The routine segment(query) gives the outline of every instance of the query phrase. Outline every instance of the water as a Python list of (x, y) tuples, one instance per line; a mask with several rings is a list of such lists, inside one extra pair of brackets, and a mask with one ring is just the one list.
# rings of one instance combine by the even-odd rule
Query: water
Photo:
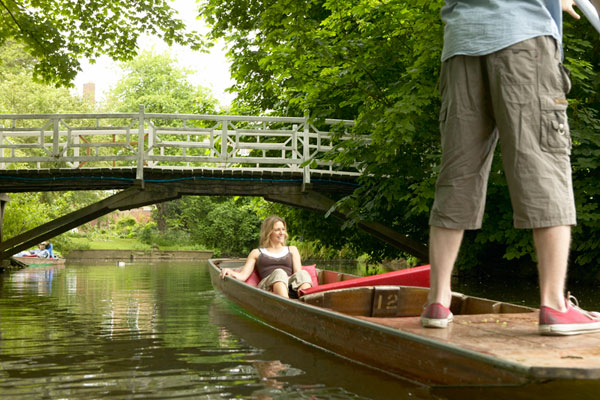
[[(482, 389), (439, 391), (390, 377), (383, 373), (366, 368), (305, 344), (263, 325), (233, 306), (212, 288), (207, 264), (189, 263), (164, 263), (160, 264), (133, 264), (122, 267), (110, 265), (68, 265), (64, 267), (32, 268), (0, 275), (0, 399), (86, 399), (103, 398), (126, 399), (231, 399), (441, 399), (479, 397)], [(512, 398), (522, 391), (484, 390), (485, 397)]]

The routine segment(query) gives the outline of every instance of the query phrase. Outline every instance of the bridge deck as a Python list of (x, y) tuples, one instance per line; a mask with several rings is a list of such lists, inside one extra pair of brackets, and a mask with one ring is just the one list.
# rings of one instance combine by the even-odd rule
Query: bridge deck
[[(282, 186), (297, 186), (303, 184), (303, 175), (301, 171), (294, 172), (281, 169), (261, 170), (254, 170), (206, 168), (185, 169), (160, 167), (162, 168), (143, 168), (144, 183), (182, 184), (200, 187), (205, 186), (206, 194), (244, 194), (263, 195), (265, 187)], [(4, 192), (54, 191), (73, 190), (95, 190), (126, 189), (136, 182), (137, 167), (112, 167), (114, 168), (58, 169), (42, 169), (34, 170), (24, 169), (0, 171), (0, 186)], [(322, 193), (335, 193), (344, 194), (351, 193), (357, 186), (356, 176), (341, 176), (326, 172), (313, 171), (311, 178), (311, 188)], [(247, 190), (254, 188), (251, 193), (236, 193), (241, 189)]]

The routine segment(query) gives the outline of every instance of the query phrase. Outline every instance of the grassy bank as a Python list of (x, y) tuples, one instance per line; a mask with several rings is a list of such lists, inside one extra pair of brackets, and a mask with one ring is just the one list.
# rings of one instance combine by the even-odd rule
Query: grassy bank
[[(153, 249), (150, 245), (140, 242), (132, 238), (121, 238), (99, 239), (97, 238), (92, 240), (84, 237), (72, 237), (70, 245), (71, 249), (82, 250), (149, 250)], [(206, 250), (199, 246), (187, 245), (173, 245), (169, 246), (158, 246), (158, 250)]]

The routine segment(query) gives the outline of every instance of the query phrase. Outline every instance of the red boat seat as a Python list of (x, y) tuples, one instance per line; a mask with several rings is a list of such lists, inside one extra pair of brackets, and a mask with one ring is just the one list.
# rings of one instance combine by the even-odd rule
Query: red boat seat
[[(302, 266), (302, 269), (306, 270), (309, 274), (311, 278), (312, 284), (312, 288), (319, 286), (318, 279), (316, 268), (316, 264), (312, 265)], [(252, 273), (249, 277), (245, 282), (250, 285), (256, 287), (261, 280), (255, 268)]]
[(424, 287), (430, 287), (430, 265), (425, 265), (412, 268), (375, 275), (363, 277), (325, 284), (300, 291), (300, 296), (329, 290), (353, 287), (387, 285), (398, 285)]

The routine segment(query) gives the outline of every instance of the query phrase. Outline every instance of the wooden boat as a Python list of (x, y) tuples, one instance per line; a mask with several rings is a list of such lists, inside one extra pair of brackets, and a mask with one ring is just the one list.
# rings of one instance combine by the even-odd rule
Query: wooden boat
[[(454, 293), (451, 308), (455, 319), (448, 329), (425, 329), (420, 326), (419, 317), (429, 289), (415, 286), (360, 286), (329, 290), (303, 295), (297, 300), (286, 299), (229, 277), (223, 280), (219, 276), (220, 268), (237, 268), (243, 264), (243, 260), (209, 260), (212, 285), (234, 303), (272, 327), (343, 357), (399, 377), (410, 379), (431, 386), (525, 385), (535, 383), (584, 381), (600, 389), (600, 333), (566, 337), (543, 337), (538, 334), (537, 309)], [(352, 275), (317, 269), (319, 285), (342, 281), (363, 279)]]
[(23, 267), (38, 267), (56, 265), (65, 265), (65, 258), (46, 258), (26, 256), (18, 257), (13, 256), (11, 259), (15, 263)]

